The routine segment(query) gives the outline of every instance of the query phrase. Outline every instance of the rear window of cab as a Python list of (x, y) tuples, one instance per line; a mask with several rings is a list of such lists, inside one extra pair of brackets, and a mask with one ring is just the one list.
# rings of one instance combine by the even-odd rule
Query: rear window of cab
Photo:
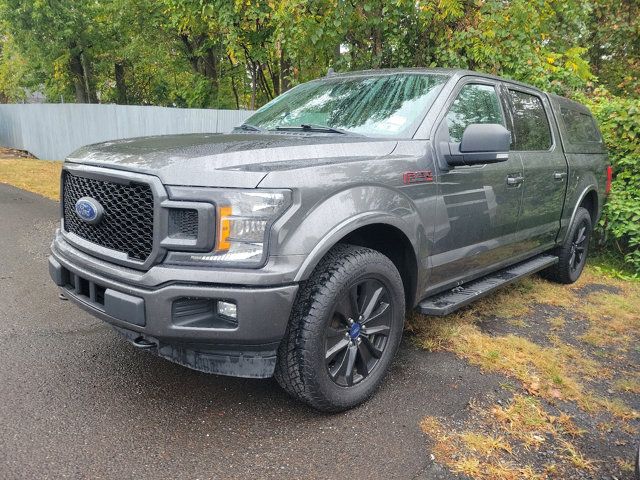
[(601, 137), (592, 116), (588, 114), (563, 106), (560, 110), (563, 123), (564, 123), (568, 141), (573, 144), (596, 143), (601, 142)]

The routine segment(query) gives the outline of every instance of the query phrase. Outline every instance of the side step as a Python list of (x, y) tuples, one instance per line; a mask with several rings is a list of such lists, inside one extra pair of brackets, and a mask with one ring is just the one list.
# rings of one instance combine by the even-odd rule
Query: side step
[(418, 305), (417, 310), (423, 314), (438, 316), (447, 315), (479, 298), (483, 297), (497, 289), (538, 271), (542, 270), (558, 262), (557, 256), (543, 254), (493, 273), (489, 275), (427, 298)]

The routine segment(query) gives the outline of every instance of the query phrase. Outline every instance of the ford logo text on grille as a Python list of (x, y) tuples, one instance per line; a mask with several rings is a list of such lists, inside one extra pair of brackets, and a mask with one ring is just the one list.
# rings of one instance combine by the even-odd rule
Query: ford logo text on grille
[(79, 218), (85, 222), (91, 224), (97, 224), (102, 220), (104, 213), (104, 209), (98, 201), (90, 197), (82, 197), (75, 203), (75, 211)]

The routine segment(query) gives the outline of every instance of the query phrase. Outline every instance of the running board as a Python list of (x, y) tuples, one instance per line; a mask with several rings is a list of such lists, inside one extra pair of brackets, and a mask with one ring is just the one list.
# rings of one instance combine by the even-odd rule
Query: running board
[(417, 310), (421, 313), (427, 315), (442, 316), (447, 315), (479, 298), (486, 296), (495, 290), (557, 263), (559, 257), (551, 255), (539, 255), (526, 261), (511, 266), (481, 278), (427, 298), (418, 304)]

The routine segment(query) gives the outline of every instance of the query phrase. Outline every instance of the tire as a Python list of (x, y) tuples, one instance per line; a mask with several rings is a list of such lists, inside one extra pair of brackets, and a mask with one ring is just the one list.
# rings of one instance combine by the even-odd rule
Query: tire
[(295, 398), (318, 410), (332, 412), (349, 409), (367, 400), (381, 384), (401, 341), (405, 314), (405, 298), (402, 280), (394, 264), (387, 257), (372, 249), (349, 245), (338, 245), (328, 252), (315, 269), (310, 278), (301, 285), (285, 336), (279, 347), (275, 378), (285, 391)]
[(579, 207), (563, 244), (556, 248), (554, 253), (559, 259), (558, 263), (542, 272), (543, 277), (554, 282), (564, 284), (570, 284), (575, 282), (580, 276), (586, 263), (586, 259), (588, 254), (589, 241), (592, 233), (592, 226), (591, 217), (587, 209)]

